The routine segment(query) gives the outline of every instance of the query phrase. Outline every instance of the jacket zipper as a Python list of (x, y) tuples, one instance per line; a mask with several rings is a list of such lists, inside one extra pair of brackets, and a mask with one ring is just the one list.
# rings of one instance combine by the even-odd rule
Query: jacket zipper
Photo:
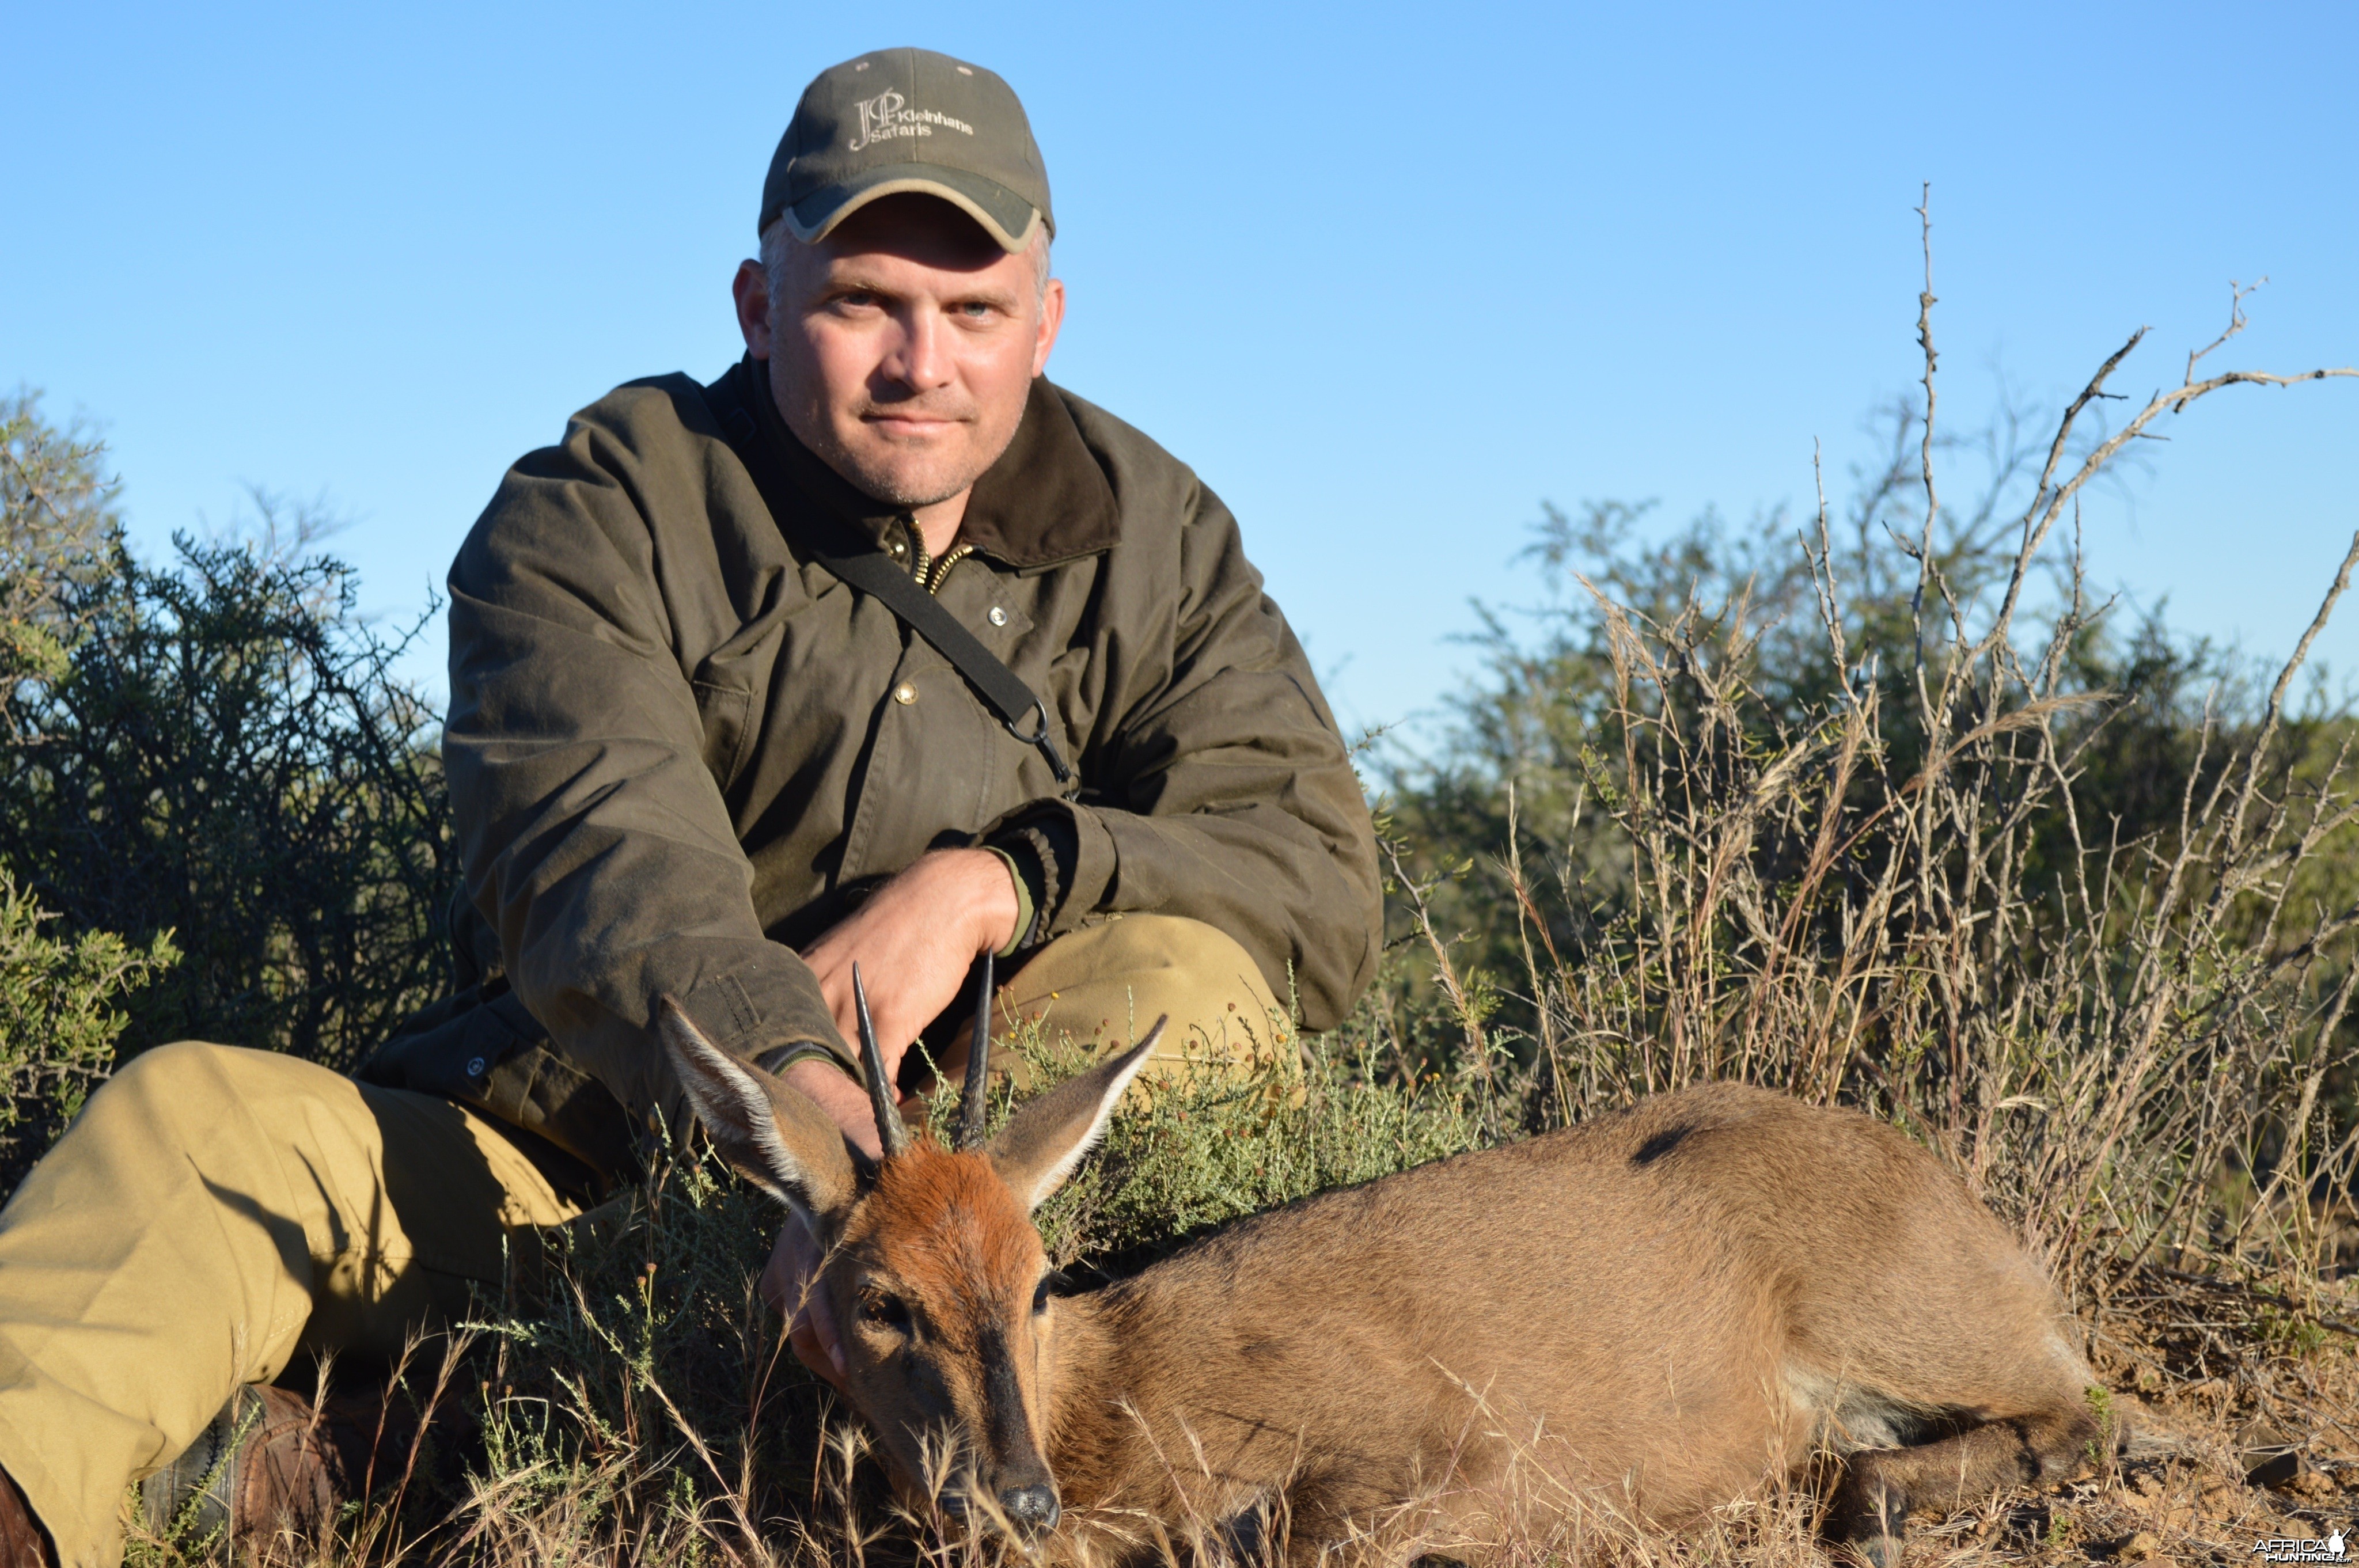
[(921, 579), (929, 593), (938, 596), (951, 568), (973, 551), (971, 545), (956, 545), (934, 564), (930, 573)]
[(911, 534), (914, 557), (910, 569), (914, 579), (929, 594), (938, 596), (951, 568), (973, 552), (973, 546), (963, 544), (956, 545), (938, 560), (929, 557), (922, 540), (912, 526), (908, 531)]

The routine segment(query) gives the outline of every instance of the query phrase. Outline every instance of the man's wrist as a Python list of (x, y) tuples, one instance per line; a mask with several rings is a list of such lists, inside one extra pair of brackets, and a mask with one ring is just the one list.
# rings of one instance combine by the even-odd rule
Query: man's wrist
[(973, 956), (1002, 951), (1021, 931), (1021, 881), (1006, 858), (977, 847), (934, 851), (910, 869), (923, 877), (929, 895), (940, 899), (939, 918), (964, 922)]
[(1061, 802), (1050, 806), (1027, 807), (1014, 820), (1002, 822), (978, 845), (998, 852), (1007, 860), (1030, 913), (1027, 921), (1012, 942), (1016, 952), (1039, 946), (1053, 935), (1077, 854), (1071, 821)]

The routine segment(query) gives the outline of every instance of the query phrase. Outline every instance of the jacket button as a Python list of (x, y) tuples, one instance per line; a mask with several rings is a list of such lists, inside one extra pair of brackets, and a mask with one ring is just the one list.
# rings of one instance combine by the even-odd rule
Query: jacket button
[(1006, 622), (1006, 613), (1003, 608), (994, 605), (988, 611), (988, 622), (995, 626), (1004, 626)]
[(912, 704), (917, 700), (917, 691), (912, 684), (905, 682), (896, 687), (892, 695), (896, 702), (905, 706)]
[(484, 1076), (486, 1065), (484, 1058), (479, 1056), (469, 1059), (465, 1067), (465, 1075), (471, 1078), (479, 1078)]
[(906, 553), (906, 546), (903, 542), (896, 540), (890, 546), (890, 554), (897, 558), (903, 557)]

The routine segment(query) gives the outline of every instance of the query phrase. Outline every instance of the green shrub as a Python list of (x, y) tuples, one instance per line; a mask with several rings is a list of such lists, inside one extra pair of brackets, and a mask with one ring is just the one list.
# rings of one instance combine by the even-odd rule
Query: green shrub
[(10, 1075), (7, 1119), (0, 1128), (0, 1194), (7, 1190), (119, 1056), (172, 1038), (199, 1037), (288, 1051), (345, 1066), (449, 982), (443, 910), (456, 877), (431, 713), (391, 670), (407, 640), (383, 638), (358, 615), (351, 573), (313, 550), (318, 520), (257, 497), (264, 527), (247, 541), (178, 542), (168, 568), (138, 561), (125, 546), (102, 443), (44, 418), (34, 393), (0, 401), (0, 979), (9, 1000), (0, 1053)]
[[(1081, 1262), (1127, 1268), (1222, 1224), (1331, 1188), (1359, 1184), (1477, 1146), (1482, 1135), (1461, 1086), (1434, 1079), (1386, 1079), (1364, 1033), (1337, 1035), (1310, 1052), (1299, 1078), (1267, 1068), (1244, 1080), (1194, 1079), (1126, 1108), (1113, 1121), (1098, 1152), (1036, 1216), (1050, 1257), (1060, 1267)], [(1027, 1056), (1038, 1084), (1061, 1082), (1091, 1060), (1086, 1048), (1027, 1034), (1009, 1047)]]
[(121, 528), (114, 503), (118, 485), (103, 469), (103, 447), (77, 424), (60, 427), (42, 416), (38, 392), (22, 391), (0, 402), (0, 684), (12, 685), (22, 677), (54, 678), (64, 670), (67, 647), (77, 631), (66, 597), (106, 575), (106, 557)]
[(449, 986), (445, 906), (457, 875), (431, 712), (391, 671), (404, 643), (382, 638), (357, 615), (352, 574), (333, 559), (182, 538), (172, 570), (149, 567), (115, 542), (100, 574), (63, 584), (56, 599), (73, 629), (57, 669), (26, 674), (6, 698), (12, 737), (0, 759), (0, 856), (73, 931), (175, 932), (185, 959), (126, 1000), (125, 1054), (183, 1036), (283, 1050), (342, 1068), (365, 1054), (399, 1019)]
[(121, 999), (168, 968), (179, 957), (168, 934), (157, 934), (137, 948), (109, 932), (87, 931), (68, 938), (43, 929), (54, 920), (0, 870), (0, 1192), (8, 1192), (81, 1108), (90, 1089), (112, 1070), (115, 1039), (125, 1022)]

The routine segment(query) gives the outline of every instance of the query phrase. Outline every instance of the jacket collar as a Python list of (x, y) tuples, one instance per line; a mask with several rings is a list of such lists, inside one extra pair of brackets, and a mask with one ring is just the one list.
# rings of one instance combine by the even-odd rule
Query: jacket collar
[[(1107, 476), (1082, 435), (1065, 402), (1045, 378), (1034, 378), (1017, 430), (1006, 449), (974, 484), (957, 541), (1014, 569), (1039, 568), (1103, 551), (1119, 542), (1119, 504)], [(854, 526), (872, 543), (881, 543), (888, 527), (907, 514), (858, 491), (796, 438), (777, 410), (765, 369), (748, 355), (734, 368), (741, 402), (754, 409), (763, 435), (777, 452), (795, 485), (823, 509)]]

